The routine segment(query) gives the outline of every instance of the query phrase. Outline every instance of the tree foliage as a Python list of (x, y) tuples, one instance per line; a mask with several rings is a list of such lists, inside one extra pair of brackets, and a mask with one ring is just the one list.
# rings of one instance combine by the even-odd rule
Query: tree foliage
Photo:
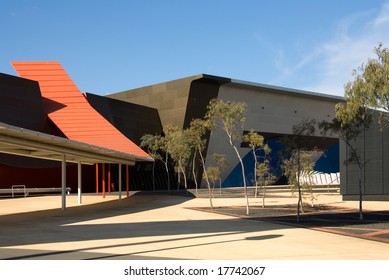
[[(211, 208), (213, 208), (212, 196), (213, 196), (211, 187), (207, 172), (205, 165), (205, 161), (203, 153), (206, 145), (206, 141), (204, 138), (207, 131), (207, 126), (205, 121), (200, 119), (193, 119), (190, 124), (188, 131), (187, 137), (191, 147), (193, 147), (195, 154), (198, 153), (200, 157), (201, 162), (203, 171), (203, 177), (206, 182), (208, 190), (208, 194)], [(194, 173), (194, 180), (196, 180), (196, 176)], [(193, 166), (194, 169), (194, 163)], [(196, 186), (197, 188), (197, 183)]]
[(272, 184), (276, 181), (276, 177), (272, 171), (270, 167), (270, 162), (267, 156), (270, 152), (270, 150), (267, 154), (265, 150), (265, 155), (264, 160), (256, 165), (256, 172), (257, 178), (256, 187), (259, 183), (262, 187), (262, 207), (265, 207), (266, 189), (267, 186)]
[(381, 111), (379, 121), (381, 128), (388, 123), (389, 119), (388, 113), (389, 111), (389, 49), (385, 48), (380, 44), (374, 49), (377, 56), (377, 59), (368, 59), (367, 63), (358, 68), (359, 71), (354, 70), (354, 81), (350, 82), (346, 85), (346, 99), (349, 109), (353, 108), (354, 113), (349, 113), (350, 117), (358, 116), (358, 110), (363, 109), (365, 106), (371, 108)]
[(213, 189), (215, 186), (215, 182), (219, 180), (221, 177), (221, 173), (220, 169), (216, 166), (210, 166), (208, 167), (207, 168), (207, 174), (208, 178), (213, 184)]
[(341, 140), (345, 143), (349, 152), (344, 164), (356, 164), (359, 171), (358, 181), (359, 193), (359, 213), (360, 219), (363, 219), (363, 194), (362, 175), (366, 162), (363, 157), (360, 150), (357, 149), (357, 138), (369, 127), (372, 120), (373, 109), (379, 110), (380, 114), (378, 121), (382, 130), (388, 123), (389, 101), (389, 50), (380, 43), (375, 51), (377, 59), (368, 59), (367, 64), (362, 64), (357, 70), (353, 70), (353, 80), (348, 82), (345, 86), (345, 102), (336, 105), (336, 118), (330, 123), (325, 122), (321, 123), (324, 133), (330, 131), (337, 134)]
[(288, 178), (292, 193), (298, 192), (299, 197), (299, 201), (300, 211), (303, 212), (304, 210), (304, 204), (303, 200), (308, 197), (311, 203), (311, 207), (313, 207), (313, 203), (315, 199), (313, 192), (313, 183), (311, 179), (314, 165), (315, 161), (314, 160), (315, 150), (306, 150), (303, 149), (299, 150), (295, 150), (291, 156), (283, 162), (283, 166), (284, 173)]
[[(240, 130), (242, 129), (245, 122), (246, 104), (242, 102), (228, 102), (218, 99), (212, 99), (208, 106), (208, 110), (205, 117), (208, 127), (212, 129), (219, 127), (225, 131), (230, 141), (239, 140), (241, 136)], [(231, 146), (234, 144), (230, 142)]]
[(382, 127), (386, 121), (386, 116), (382, 111), (388, 111), (389, 107), (389, 68), (388, 63), (389, 53), (387, 49), (383, 49), (381, 44), (375, 51), (379, 58), (375, 60), (369, 59), (366, 65), (363, 64), (358, 70), (353, 71), (354, 80), (349, 82), (345, 86), (345, 102), (336, 105), (336, 118), (331, 122), (323, 122), (318, 126), (323, 129), (323, 133), (331, 132), (337, 134), (340, 139), (345, 143), (349, 152), (345, 162), (346, 165), (353, 164), (357, 165), (359, 172), (358, 180), (359, 196), (359, 214), (361, 221), (363, 218), (363, 194), (362, 175), (366, 162), (360, 151), (357, 147), (357, 139), (370, 124), (372, 120), (372, 108), (381, 110), (381, 116), (379, 121)]
[(181, 129), (177, 126), (167, 125), (164, 130), (166, 143), (166, 151), (171, 157), (177, 165), (178, 168), (184, 178), (185, 189), (187, 189), (186, 167), (188, 163), (189, 157), (190, 159), (191, 149), (190, 140), (188, 136), (190, 131)]
[(216, 128), (222, 129), (226, 134), (228, 138), (229, 143), (234, 150), (239, 160), (241, 166), (242, 172), (242, 177), (244, 186), (244, 192), (246, 203), (246, 214), (249, 215), (249, 203), (247, 191), (247, 187), (244, 169), (244, 165), (241, 156), (237, 147), (238, 145), (237, 141), (238, 139), (240, 144), (241, 137), (241, 131), (245, 122), (246, 104), (242, 102), (228, 102), (218, 99), (212, 99), (209, 104), (207, 112), (205, 118), (208, 128), (212, 130)]
[(307, 118), (302, 120), (296, 124), (292, 128), (292, 135), (285, 136), (282, 140), (286, 147), (289, 157), (284, 159), (282, 168), (283, 168), (285, 176), (287, 176), (290, 184), (293, 187), (295, 187), (298, 193), (297, 214), (297, 222), (300, 218), (300, 213), (303, 209), (302, 192), (303, 191), (300, 178), (304, 169), (305, 164), (303, 160), (307, 158), (306, 155), (311, 156), (312, 150), (314, 150), (314, 147), (310, 140), (310, 136), (314, 135), (316, 128), (316, 120)]
[[(258, 152), (262, 152), (263, 154), (263, 163), (267, 160), (267, 156), (271, 151), (270, 147), (266, 144), (264, 142), (264, 137), (256, 132), (252, 129), (248, 132), (248, 133), (243, 135), (242, 138), (242, 142), (248, 143), (248, 145), (251, 149), (253, 155), (254, 161), (254, 179), (253, 179), (255, 186), (255, 197), (257, 197), (258, 189), (258, 177), (257, 173), (258, 167)], [(261, 166), (260, 170), (263, 171), (265, 167), (266, 166)]]
[(161, 136), (159, 135), (146, 134), (141, 137), (141, 142), (140, 146), (147, 149), (148, 152), (150, 156), (154, 159), (153, 163), (152, 172), (152, 177), (153, 189), (155, 192), (155, 162), (162, 159), (162, 154), (161, 156), (160, 150)]
[(219, 179), (219, 191), (220, 197), (222, 194), (221, 177), (222, 172), (228, 167), (228, 162), (225, 155), (223, 154), (218, 153), (214, 153), (213, 156), (214, 161), (215, 161), (217, 166), (216, 167), (219, 171), (220, 174)]

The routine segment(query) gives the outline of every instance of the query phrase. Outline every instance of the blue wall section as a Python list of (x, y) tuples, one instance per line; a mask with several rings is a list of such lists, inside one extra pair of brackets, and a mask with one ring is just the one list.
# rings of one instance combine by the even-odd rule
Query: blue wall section
[[(269, 156), (270, 160), (270, 166), (273, 173), (278, 177), (282, 175), (281, 165), (282, 161), (279, 153), (285, 146), (278, 141), (272, 139), (268, 139), (267, 143), (271, 149), (271, 152)], [(228, 187), (243, 186), (243, 181), (241, 167), (239, 162), (232, 171), (222, 183), (222, 187)], [(242, 159), (244, 164), (246, 181), (247, 185), (254, 185), (254, 159), (252, 151), (247, 148), (248, 152)], [(257, 151), (258, 160), (259, 162), (263, 161), (263, 154), (259, 153), (262, 151)]]
[[(316, 162), (314, 168), (315, 171), (326, 173), (332, 173), (339, 172), (339, 144), (334, 144), (328, 148)], [(279, 178), (282, 174), (282, 170), (281, 168), (282, 160), (280, 156), (280, 152), (284, 149), (284, 145), (276, 140), (270, 139), (266, 142), (270, 147), (272, 151), (269, 156), (270, 160), (270, 166), (273, 173)], [(222, 184), (222, 187), (230, 187), (243, 186), (243, 181), (241, 167), (238, 161), (238, 163), (232, 171), (227, 177)], [(249, 152), (243, 157), (243, 161), (245, 169), (245, 173), (246, 181), (247, 185), (254, 185), (254, 159), (252, 151), (248, 149)], [(263, 157), (259, 152), (257, 153), (259, 163)]]
[(316, 162), (314, 168), (315, 171), (326, 173), (335, 173), (340, 172), (339, 155), (339, 145), (338, 143), (329, 147)]

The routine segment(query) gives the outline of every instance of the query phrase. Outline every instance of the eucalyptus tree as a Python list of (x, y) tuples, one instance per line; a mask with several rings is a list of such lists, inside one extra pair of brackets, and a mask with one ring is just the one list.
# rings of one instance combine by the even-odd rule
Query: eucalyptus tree
[[(186, 168), (191, 152), (190, 140), (188, 136), (190, 131), (181, 129), (177, 126), (167, 125), (164, 130), (166, 143), (166, 150), (167, 152), (177, 165), (178, 169), (178, 172), (181, 172), (184, 178), (185, 189), (188, 189), (187, 183)], [(178, 188), (179, 188), (180, 183), (179, 181)]]
[(164, 154), (163, 155), (160, 160), (164, 163), (167, 176), (168, 191), (170, 192), (171, 186), (170, 182), (169, 163), (169, 159), (168, 148), (169, 143), (168, 143), (166, 138), (165, 135), (161, 136), (159, 143), (158, 141), (160, 151)]
[(239, 152), (238, 147), (241, 141), (241, 133), (243, 126), (245, 122), (246, 104), (242, 102), (228, 102), (218, 99), (212, 99), (209, 104), (207, 108), (208, 110), (205, 116), (205, 119), (208, 127), (212, 130), (219, 128), (223, 130), (226, 134), (229, 143), (235, 152), (237, 156), (241, 166), (244, 192), (246, 203), (246, 214), (249, 215), (250, 213), (248, 196), (247, 191), (247, 187), (245, 175), (244, 165), (241, 156)]
[(310, 201), (313, 208), (315, 197), (313, 193), (313, 184), (311, 179), (314, 165), (315, 163), (313, 159), (314, 153), (315, 155), (315, 150), (305, 150), (295, 151), (289, 158), (284, 160), (283, 166), (284, 174), (288, 177), (289, 183), (291, 187), (292, 194), (297, 191), (299, 195), (300, 208), (300, 212), (304, 212), (303, 198), (305, 198), (307, 191), (309, 194)]
[[(206, 183), (208, 190), (208, 194), (210, 203), (210, 207), (213, 208), (212, 195), (212, 190), (206, 169), (204, 156), (203, 154), (206, 144), (205, 136), (207, 131), (207, 127), (205, 121), (201, 119), (193, 119), (190, 124), (187, 136), (189, 140), (190, 144), (194, 149), (194, 152), (199, 154), (203, 171), (203, 177)], [(193, 172), (194, 180), (196, 180), (196, 175), (194, 171)], [(195, 164), (193, 163), (193, 169)], [(197, 183), (196, 186), (197, 188)]]
[(362, 176), (364, 167), (366, 162), (362, 156), (361, 152), (357, 146), (357, 139), (363, 132), (364, 128), (368, 126), (370, 121), (370, 117), (365, 116), (361, 115), (362, 111), (356, 115), (352, 118), (346, 117), (351, 113), (345, 104), (341, 106), (337, 106), (337, 113), (336, 118), (329, 122), (324, 121), (319, 124), (319, 127), (323, 130), (323, 134), (331, 133), (335, 133), (345, 144), (348, 151), (348, 158), (345, 159), (344, 163), (345, 165), (356, 164), (358, 171), (358, 178), (359, 200), (359, 217), (361, 221), (363, 218), (363, 207)]
[[(336, 105), (336, 118), (329, 122), (322, 121), (319, 125), (325, 135), (328, 132), (335, 133), (345, 144), (349, 152), (345, 162), (346, 165), (355, 164), (358, 168), (359, 208), (359, 218), (363, 220), (363, 194), (362, 175), (366, 162), (359, 149), (358, 148), (357, 140), (366, 128), (368, 128), (372, 120), (372, 111), (370, 107), (372, 101), (371, 94), (368, 94), (370, 86), (366, 84), (366, 81), (362, 74), (357, 73), (356, 71), (353, 72), (354, 82), (348, 82), (345, 87), (345, 102)], [(363, 71), (363, 67), (359, 69)]]
[(377, 109), (380, 113), (379, 123), (382, 131), (384, 126), (388, 126), (389, 120), (389, 49), (383, 47), (382, 42), (374, 49), (377, 56), (377, 59), (368, 59), (367, 63), (359, 67), (358, 71), (354, 70), (354, 76), (355, 78), (353, 82), (349, 82), (346, 87), (346, 95), (348, 102), (352, 101), (356, 103), (356, 107), (360, 104), (366, 104), (371, 108)]
[(198, 190), (199, 186), (197, 178), (197, 174), (196, 170), (197, 164), (197, 149), (193, 147), (192, 162), (192, 171), (193, 181), (195, 185), (195, 190), (196, 194), (198, 194)]
[(292, 135), (285, 136), (282, 140), (290, 157), (285, 159), (284, 159), (282, 168), (283, 168), (285, 174), (288, 178), (290, 185), (296, 187), (298, 193), (297, 214), (297, 222), (299, 222), (303, 204), (302, 197), (301, 175), (305, 165), (303, 165), (305, 159), (313, 157), (311, 152), (313, 148), (311, 143), (310, 138), (315, 132), (316, 128), (316, 120), (307, 118), (292, 126)]
[(254, 179), (253, 179), (255, 186), (255, 197), (257, 197), (258, 189), (258, 178), (257, 173), (258, 157), (257, 153), (259, 152), (263, 152), (265, 156), (266, 157), (271, 151), (270, 147), (266, 144), (264, 142), (264, 137), (256, 132), (252, 129), (247, 133), (242, 136), (242, 141), (248, 144), (251, 149), (253, 155), (254, 161)]
[(336, 105), (336, 118), (331, 122), (321, 122), (319, 126), (323, 129), (323, 133), (331, 132), (337, 134), (340, 139), (344, 142), (348, 150), (348, 157), (345, 161), (345, 165), (355, 164), (358, 168), (359, 209), (359, 218), (363, 220), (363, 191), (362, 176), (366, 161), (358, 147), (358, 143), (357, 139), (361, 136), (364, 130), (369, 127), (372, 120), (373, 109), (377, 109), (380, 113), (379, 122), (381, 129), (388, 123), (389, 101), (389, 50), (380, 45), (374, 50), (377, 55), (377, 59), (368, 59), (367, 63), (360, 66), (357, 70), (353, 70), (353, 74), (354, 80), (348, 82), (345, 86), (345, 102)]
[(219, 181), (219, 192), (220, 196), (222, 195), (221, 176), (222, 172), (228, 167), (228, 162), (225, 155), (223, 154), (218, 153), (214, 153), (213, 156), (214, 161), (215, 161), (220, 172)]
[(161, 160), (162, 158), (161, 154), (159, 153), (160, 147), (161, 136), (159, 135), (146, 134), (141, 137), (141, 142), (140, 146), (143, 148), (146, 148), (150, 156), (154, 159), (152, 167), (152, 179), (153, 189), (155, 192), (155, 164), (157, 160)]
[(258, 183), (262, 185), (262, 190), (263, 188), (262, 195), (262, 207), (265, 207), (266, 189), (267, 186), (274, 183), (276, 181), (276, 177), (272, 171), (271, 170), (269, 159), (266, 156), (263, 161), (257, 164), (256, 169), (256, 173), (258, 176), (258, 180), (257, 178)]
[(215, 182), (219, 180), (221, 177), (221, 173), (220, 169), (216, 166), (210, 166), (206, 168), (207, 172), (207, 176), (209, 180), (213, 183), (212, 189), (214, 189), (215, 185)]

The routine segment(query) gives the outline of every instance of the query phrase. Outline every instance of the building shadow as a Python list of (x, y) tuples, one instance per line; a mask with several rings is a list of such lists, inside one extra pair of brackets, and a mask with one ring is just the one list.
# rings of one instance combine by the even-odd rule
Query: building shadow
[[(0, 259), (78, 259), (82, 258), (89, 259), (108, 259), (133, 258), (143, 254), (182, 248), (193, 247), (246, 240), (263, 240), (280, 237), (282, 235), (260, 235), (261, 232), (285, 228), (285, 225), (269, 223), (263, 223), (235, 218), (204, 220), (206, 219), (192, 220), (189, 216), (187, 220), (146, 221), (132, 221), (129, 215), (179, 204), (186, 202), (193, 198), (181, 196), (144, 195), (136, 195), (122, 200), (105, 202), (95, 204), (69, 208), (65, 211), (57, 209), (38, 211), (0, 216)], [(20, 250), (21, 247), (42, 244), (52, 244), (72, 242), (92, 241), (96, 239), (95, 246), (83, 246), (82, 242), (78, 249), (62, 250), (58, 249), (48, 250)], [(149, 249), (141, 251), (131, 251), (131, 253), (118, 255), (106, 254), (85, 253), (85, 251), (98, 250), (119, 247), (131, 248), (140, 245), (147, 245)], [(255, 232), (258, 236), (247, 239), (243, 238), (238, 234)], [(114, 217), (121, 217), (114, 222), (104, 222), (99, 220)], [(113, 244), (105, 241), (110, 241), (122, 239), (127, 241)], [(187, 245), (173, 245), (176, 240)], [(130, 243), (126, 238), (134, 238), (138, 240)], [(154, 245), (165, 244), (159, 249)], [(138, 239), (146, 236), (144, 241)]]

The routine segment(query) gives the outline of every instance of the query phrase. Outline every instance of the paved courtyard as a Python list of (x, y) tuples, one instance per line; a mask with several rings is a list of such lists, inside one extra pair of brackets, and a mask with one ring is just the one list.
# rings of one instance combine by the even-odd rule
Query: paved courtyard
[[(190, 259), (194, 260), (231, 259), (247, 260), (251, 259), (276, 260), (343, 260), (389, 260), (389, 243), (364, 239), (305, 228), (291, 224), (259, 219), (247, 219), (236, 216), (197, 210), (209, 207), (209, 200), (205, 198), (195, 198), (188, 196), (162, 195), (135, 195), (119, 200), (116, 194), (112, 194), (103, 199), (100, 195), (89, 194), (83, 196), (83, 205), (79, 206), (75, 194), (67, 197), (67, 210), (60, 210), (61, 200), (60, 196), (43, 196), (9, 199), (0, 198), (0, 259), (54, 259), (58, 260), (81, 259), (147, 259), (151, 260), (168, 259)], [(339, 207), (357, 208), (357, 202), (342, 202), (340, 196), (321, 194), (316, 203)], [(244, 205), (244, 198), (220, 198), (216, 196), (213, 202), (215, 207), (240, 207)], [(269, 207), (293, 204), (297, 200), (288, 196), (269, 196), (266, 201)], [(365, 202), (365, 209), (378, 211), (389, 209), (389, 202)], [(260, 198), (250, 198), (251, 207), (259, 207), (262, 202)]]

